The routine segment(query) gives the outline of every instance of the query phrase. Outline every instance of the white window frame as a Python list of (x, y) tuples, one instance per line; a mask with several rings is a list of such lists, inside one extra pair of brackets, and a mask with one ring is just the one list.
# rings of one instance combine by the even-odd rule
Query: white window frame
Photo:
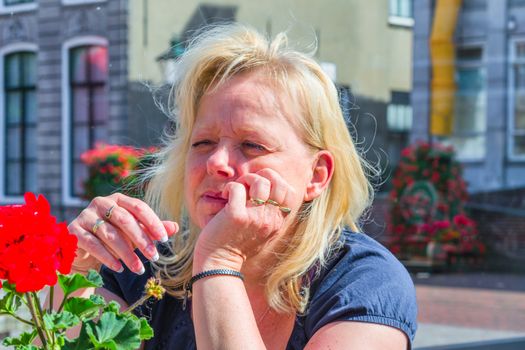
[[(390, 100), (387, 105), (387, 111), (386, 116), (388, 131), (392, 133), (404, 133), (408, 132), (412, 129), (413, 123), (413, 112), (411, 103), (407, 104), (393, 103), (392, 100), (392, 92), (408, 93), (410, 97), (411, 92), (404, 90), (390, 90), (391, 96)], [(400, 128), (392, 126), (396, 125), (400, 125), (400, 123), (395, 124), (394, 119), (399, 120), (394, 112), (394, 108), (405, 108), (406, 117), (407, 117), (404, 121), (405, 123)]]
[(72, 141), (70, 135), (71, 120), (70, 119), (70, 97), (69, 74), (69, 53), (70, 49), (80, 46), (93, 45), (108, 47), (108, 39), (98, 36), (83, 36), (70, 39), (63, 43), (62, 48), (62, 67), (61, 71), (62, 79), (61, 83), (62, 87), (62, 167), (63, 171), (62, 182), (62, 201), (65, 205), (74, 206), (83, 206), (87, 204), (87, 201), (81, 198), (73, 196), (71, 192), (71, 187), (69, 182), (72, 171), (70, 160), (70, 146)]
[(21, 12), (32, 11), (38, 8), (38, 5), (37, 0), (31, 3), (25, 3), (13, 5), (6, 5), (4, 4), (4, 0), (0, 0), (0, 15), (3, 14), (8, 14)]
[[(5, 113), (5, 94), (0, 92), (0, 202), (14, 204), (24, 203), (24, 199), (23, 196), (7, 196), (4, 192), (4, 183), (6, 178), (5, 159), (6, 154), (5, 149), (5, 122), (6, 118)], [(32, 52), (38, 55), (38, 45), (31, 43), (14, 43), (1, 48), (0, 49), (0, 89), (4, 90), (4, 71), (5, 57), (8, 55), (19, 52)]]
[[(487, 106), (488, 106), (488, 81), (486, 59), (486, 47), (484, 43), (479, 41), (474, 41), (476, 42), (460, 43), (456, 44), (456, 53), (458, 49), (470, 49), (477, 48), (481, 49), (482, 53), (481, 58), (478, 65), (473, 63), (461, 64), (462, 67), (480, 67), (485, 70), (485, 90)], [(455, 125), (453, 127), (451, 137), (466, 137), (480, 135), (484, 135), (485, 139), (485, 148), (483, 151), (483, 155), (479, 157), (458, 157), (458, 161), (462, 163), (477, 163), (481, 162), (486, 158), (487, 150), (487, 145), (488, 117), (487, 110), (485, 110), (485, 129), (484, 134), (481, 132), (472, 132), (464, 133), (457, 135), (455, 129)], [(454, 145), (449, 138), (443, 143), (448, 144)], [(456, 58), (454, 74), (456, 74), (457, 68), (457, 55)], [(458, 88), (456, 86), (456, 93)]]
[(80, 5), (84, 4), (101, 3), (108, 1), (106, 0), (62, 0), (62, 4), (65, 5)]
[[(412, 17), (404, 17), (392, 14), (391, 9), (392, 1), (396, 1), (394, 0), (389, 0), (388, 9), (389, 16), (388, 19), (388, 23), (391, 25), (405, 27), (413, 27), (414, 25), (414, 18)], [(413, 6), (413, 1), (409, 0), (407, 1), (411, 1), (411, 5)], [(413, 12), (413, 7), (412, 10)]]
[(517, 155), (513, 153), (514, 145), (514, 137), (515, 133), (513, 125), (514, 123), (514, 108), (515, 104), (514, 99), (515, 95), (514, 82), (514, 73), (513, 66), (516, 60), (516, 52), (515, 48), (517, 43), (525, 43), (525, 36), (521, 36), (517, 37), (509, 38), (509, 57), (507, 71), (508, 76), (507, 83), (508, 98), (507, 103), (507, 156), (510, 161), (525, 161), (525, 155)]

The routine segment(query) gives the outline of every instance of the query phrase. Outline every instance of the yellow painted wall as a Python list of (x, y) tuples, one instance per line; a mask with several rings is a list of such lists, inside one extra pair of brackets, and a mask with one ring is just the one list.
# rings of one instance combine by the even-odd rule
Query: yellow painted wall
[[(240, 22), (249, 24), (264, 32), (270, 23), (272, 34), (289, 28), (292, 42), (299, 42), (301, 47), (308, 49), (308, 45), (314, 43), (316, 30), (320, 36), (320, 49), (317, 59), (337, 63), (337, 82), (350, 85), (355, 94), (385, 101), (389, 100), (391, 90), (410, 91), (411, 87), (412, 30), (388, 25), (388, 0), (209, 0), (202, 2), (191, 0), (129, 0), (129, 7), (129, 44), (130, 80), (161, 81), (161, 71), (155, 58), (167, 49), (172, 35), (179, 35), (193, 14), (199, 3), (234, 6), (238, 7), (236, 19)], [(144, 8), (147, 3), (147, 12), (146, 19)]]

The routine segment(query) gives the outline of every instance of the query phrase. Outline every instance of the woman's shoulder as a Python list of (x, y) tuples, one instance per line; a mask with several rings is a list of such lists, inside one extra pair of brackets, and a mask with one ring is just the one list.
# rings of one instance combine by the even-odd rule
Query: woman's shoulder
[(327, 323), (344, 320), (377, 323), (395, 327), (406, 333), (409, 338), (413, 339), (416, 330), (417, 306), (414, 285), (410, 276), (404, 266), (390, 252), (376, 240), (365, 234), (344, 230), (341, 236), (340, 243), (327, 265), (321, 269), (319, 276), (312, 284), (309, 307), (305, 321), (305, 330), (310, 336)]

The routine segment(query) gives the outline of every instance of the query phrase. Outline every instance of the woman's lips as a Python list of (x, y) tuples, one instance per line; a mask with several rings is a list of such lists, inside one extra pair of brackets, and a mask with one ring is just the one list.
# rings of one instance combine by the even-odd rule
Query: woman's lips
[(202, 195), (202, 199), (207, 202), (212, 203), (225, 204), (229, 201), (228, 200), (222, 197), (222, 193), (218, 192), (207, 192)]

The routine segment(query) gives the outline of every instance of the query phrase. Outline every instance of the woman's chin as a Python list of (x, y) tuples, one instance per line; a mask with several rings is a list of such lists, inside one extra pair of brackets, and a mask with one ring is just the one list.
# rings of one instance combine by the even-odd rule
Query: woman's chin
[(214, 214), (207, 214), (199, 220), (199, 224), (198, 225), (201, 230), (206, 226), (207, 226), (210, 221), (215, 217), (217, 213), (212, 213)]

